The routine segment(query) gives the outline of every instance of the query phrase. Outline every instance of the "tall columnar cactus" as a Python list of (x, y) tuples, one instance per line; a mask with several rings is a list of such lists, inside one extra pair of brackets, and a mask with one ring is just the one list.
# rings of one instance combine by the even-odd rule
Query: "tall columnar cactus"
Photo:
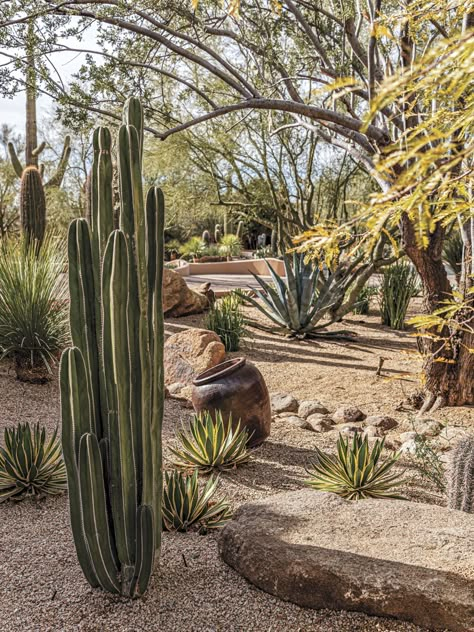
[(242, 239), (243, 235), (243, 221), (239, 221), (237, 227), (236, 234), (239, 239)]
[(221, 228), (219, 224), (217, 224), (215, 225), (214, 234), (214, 239), (216, 243), (219, 243), (222, 237), (222, 233)]
[(120, 182), (120, 227), (114, 230), (113, 219), (111, 136), (107, 128), (98, 128), (94, 134), (94, 160), (91, 177), (91, 227), (83, 217), (72, 222), (68, 237), (71, 336), (73, 345), (63, 353), (60, 370), (63, 451), (68, 475), (71, 522), (78, 558), (86, 578), (92, 586), (131, 597), (143, 594), (151, 576), (155, 551), (160, 548), (162, 480), (161, 428), (164, 402), (162, 285), (163, 263), (164, 202), (161, 189), (151, 188), (143, 200), (141, 167), (143, 123), (140, 102), (132, 98), (125, 107), (125, 122), (120, 128), (117, 141)]
[(208, 230), (204, 230), (201, 238), (203, 243), (207, 246), (209, 246), (211, 242), (211, 238), (210, 234)]
[(26, 237), (27, 241), (35, 241), (40, 245), (45, 234), (46, 224), (46, 203), (44, 189), (41, 175), (37, 168), (33, 167), (28, 167), (24, 170), (21, 178), (20, 199), (20, 216), (23, 233)]
[(453, 449), (450, 460), (447, 472), (447, 484), (448, 507), (470, 513), (474, 513), (474, 437), (467, 437), (460, 440)]

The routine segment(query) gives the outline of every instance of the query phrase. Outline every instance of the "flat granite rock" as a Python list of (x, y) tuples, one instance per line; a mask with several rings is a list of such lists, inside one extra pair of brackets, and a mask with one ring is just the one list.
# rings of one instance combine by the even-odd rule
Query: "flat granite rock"
[(474, 515), (433, 505), (386, 499), (370, 499), (357, 502), (344, 500), (335, 495), (304, 489), (298, 491), (281, 494), (240, 507), (221, 534), (219, 545), (221, 555), (226, 562), (256, 586), (282, 599), (310, 608), (360, 611), (373, 615), (394, 617), (433, 629), (447, 629), (456, 632), (474, 632)]

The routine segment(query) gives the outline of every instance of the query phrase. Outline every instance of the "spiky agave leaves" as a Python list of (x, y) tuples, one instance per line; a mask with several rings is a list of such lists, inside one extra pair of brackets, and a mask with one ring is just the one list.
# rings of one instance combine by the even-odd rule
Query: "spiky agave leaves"
[(165, 472), (164, 479), (162, 512), (163, 528), (169, 531), (186, 531), (192, 526), (197, 526), (201, 532), (212, 529), (222, 528), (232, 515), (230, 505), (223, 499), (217, 501), (213, 500), (218, 484), (218, 478), (211, 476), (201, 490), (199, 489), (198, 476), (198, 469), (191, 475), (187, 475), (179, 471), (175, 470), (171, 472)]
[[(349, 277), (329, 273), (327, 277), (323, 279), (319, 267), (313, 263), (305, 263), (304, 256), (294, 253), (291, 264), (289, 257), (285, 256), (283, 260), (286, 276), (282, 277), (275, 271), (269, 261), (266, 262), (272, 279), (271, 284), (254, 273), (252, 274), (262, 289), (253, 289), (259, 300), (241, 292), (237, 292), (243, 301), (255, 307), (270, 320), (277, 325), (277, 329), (286, 331), (297, 337), (311, 336), (318, 329), (328, 325), (320, 322), (327, 315), (332, 307), (338, 303), (348, 287)], [(258, 326), (256, 322), (250, 321), (251, 325)]]
[(203, 472), (209, 472), (214, 469), (222, 470), (231, 469), (248, 461), (250, 456), (247, 446), (249, 436), (247, 430), (240, 430), (240, 421), (234, 430), (231, 417), (225, 423), (220, 411), (215, 411), (215, 419), (207, 410), (195, 416), (189, 425), (189, 429), (184, 428), (177, 434), (177, 438), (182, 447), (170, 449), (176, 458), (174, 463), (177, 467), (187, 469), (194, 468)]
[(393, 453), (383, 461), (380, 461), (385, 439), (375, 441), (374, 447), (370, 448), (367, 437), (362, 438), (357, 432), (352, 439), (340, 435), (337, 444), (337, 456), (329, 455), (316, 448), (317, 462), (313, 463), (307, 470), (310, 478), (305, 481), (306, 485), (318, 491), (331, 492), (349, 500), (355, 500), (369, 498), (402, 498), (394, 490), (402, 484), (401, 476), (399, 472), (390, 473), (391, 469), (400, 457), (400, 453)]
[(4, 432), (4, 447), (0, 447), (0, 503), (8, 499), (20, 500), (26, 496), (40, 496), (48, 494), (53, 495), (64, 492), (67, 488), (66, 469), (62, 458), (60, 442), (57, 438), (57, 429), (51, 436), (48, 442), (45, 428), (37, 424), (32, 429), (28, 423), (21, 423), (15, 428), (6, 428)]

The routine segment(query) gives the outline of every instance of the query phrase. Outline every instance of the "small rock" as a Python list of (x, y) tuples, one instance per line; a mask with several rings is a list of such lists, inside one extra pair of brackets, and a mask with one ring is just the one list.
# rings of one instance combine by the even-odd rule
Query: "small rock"
[(363, 430), (363, 436), (365, 437), (372, 438), (376, 438), (383, 437), (384, 433), (383, 429), (381, 427), (377, 427), (373, 425), (369, 425), (371, 426), (366, 426)]
[(326, 414), (330, 411), (320, 402), (316, 400), (305, 400), (300, 403), (298, 410), (298, 416), (306, 419), (310, 416), (317, 413), (320, 414)]
[[(417, 449), (417, 442), (415, 438), (404, 441), (399, 449), (400, 452), (404, 453), (415, 454)], [(403, 433), (406, 434), (410, 434), (408, 433)]]
[(430, 437), (434, 437), (440, 434), (444, 427), (442, 423), (436, 420), (428, 420), (423, 423), (417, 428), (418, 432), (424, 436)]
[(352, 423), (364, 420), (366, 416), (360, 409), (354, 406), (344, 406), (337, 409), (333, 416), (334, 421), (339, 424), (340, 423)]
[(404, 432), (399, 435), (399, 438), (402, 443), (410, 441), (415, 440), (418, 434), (418, 433), (414, 431), (410, 431), (408, 432)]
[(372, 426), (380, 429), (384, 431), (388, 431), (398, 426), (398, 422), (394, 418), (384, 415), (374, 415), (368, 416), (365, 420), (365, 424), (367, 427)]
[(299, 407), (297, 399), (291, 395), (286, 393), (274, 393), (270, 395), (271, 402), (271, 406), (273, 414), (278, 414), (286, 412), (292, 412), (296, 413)]
[(284, 418), (285, 422), (291, 424), (291, 425), (299, 428), (308, 430), (312, 430), (312, 427), (310, 423), (306, 420), (296, 415), (292, 415)]
[(186, 385), (183, 383), (179, 382), (175, 382), (175, 383), (170, 384), (167, 389), (170, 395), (176, 395), (180, 393), (185, 387)]
[(465, 428), (461, 427), (454, 427), (448, 426), (444, 428), (436, 439), (436, 446), (441, 450), (449, 450), (453, 448), (459, 440), (467, 436), (468, 434)]
[(363, 432), (363, 428), (359, 426), (350, 425), (346, 425), (341, 428), (340, 431), (341, 434), (351, 436), (357, 433)]
[(309, 416), (305, 421), (310, 425), (310, 429), (316, 432), (322, 433), (327, 432), (333, 429), (334, 422), (329, 416), (317, 413)]

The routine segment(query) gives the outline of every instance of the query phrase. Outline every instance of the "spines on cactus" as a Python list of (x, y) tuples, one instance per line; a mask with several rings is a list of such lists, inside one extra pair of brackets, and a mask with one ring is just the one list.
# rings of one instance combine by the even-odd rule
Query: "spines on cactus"
[(467, 437), (460, 440), (453, 448), (447, 472), (447, 485), (448, 507), (470, 513), (474, 513), (474, 437)]
[(127, 101), (117, 143), (120, 180), (120, 227), (115, 229), (113, 219), (111, 135), (105, 127), (94, 132), (94, 160), (91, 176), (91, 227), (85, 219), (75, 220), (70, 226), (68, 247), (71, 306), (70, 317), (72, 347), (63, 353), (60, 375), (64, 454), (68, 475), (72, 529), (80, 564), (89, 583), (111, 592), (133, 597), (144, 593), (152, 573), (154, 553), (160, 547), (162, 482), (161, 463), (161, 428), (164, 392), (163, 369), (163, 320), (161, 291), (163, 263), (164, 201), (160, 189), (151, 188), (144, 202), (141, 171), (143, 116), (139, 100)]
[(20, 214), (22, 229), (28, 242), (36, 242), (40, 245), (43, 240), (46, 228), (46, 203), (44, 189), (41, 176), (39, 171), (35, 166), (31, 166), (24, 169), (21, 177), (20, 200)]

